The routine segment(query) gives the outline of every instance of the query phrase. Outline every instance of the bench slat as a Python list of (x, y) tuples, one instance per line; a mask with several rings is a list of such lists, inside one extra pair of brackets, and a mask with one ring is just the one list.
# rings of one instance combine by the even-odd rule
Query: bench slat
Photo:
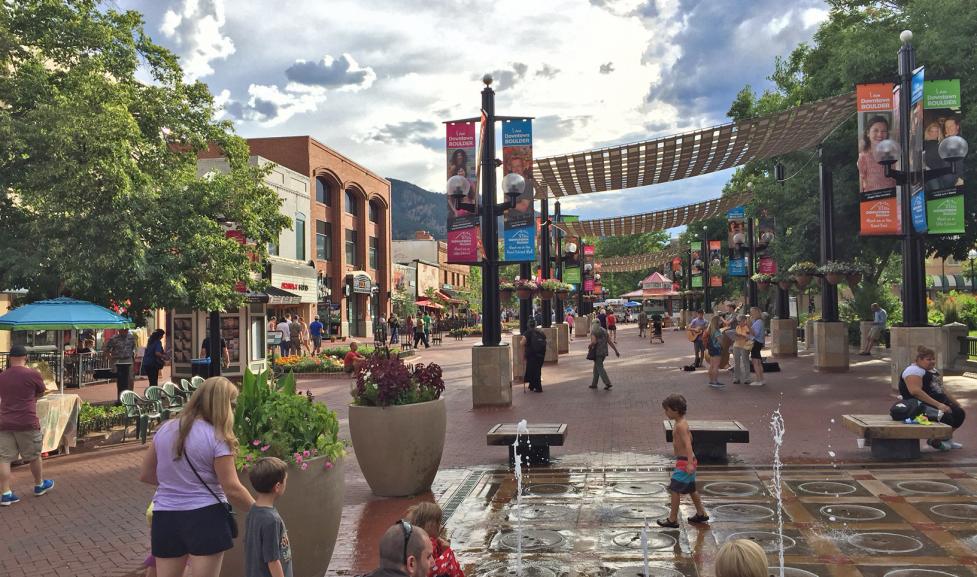
[(867, 415), (842, 415), (843, 423), (846, 428), (866, 439), (932, 439), (945, 440), (951, 438), (953, 428), (943, 423), (934, 423), (930, 425), (908, 424), (893, 420), (889, 414), (869, 414)]
[[(698, 439), (708, 442), (720, 441), (738, 443), (749, 443), (749, 430), (741, 423), (737, 421), (689, 420), (688, 424), (694, 441)], [(667, 442), (673, 442), (673, 421), (664, 419), (663, 424), (665, 430)]]
[[(544, 423), (527, 425), (528, 433), (518, 434), (519, 439), (526, 439), (531, 443), (537, 445), (563, 446), (566, 437), (567, 423)], [(490, 429), (486, 436), (487, 446), (510, 445), (516, 441), (517, 436), (517, 424), (497, 424)]]

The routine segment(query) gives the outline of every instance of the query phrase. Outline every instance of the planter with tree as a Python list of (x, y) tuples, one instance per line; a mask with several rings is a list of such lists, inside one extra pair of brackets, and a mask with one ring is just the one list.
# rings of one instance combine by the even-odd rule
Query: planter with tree
[[(323, 404), (314, 402), (311, 394), (296, 393), (294, 375), (290, 373), (275, 381), (270, 370), (256, 375), (247, 371), (244, 376), (235, 414), (235, 433), (241, 443), (237, 458), (239, 476), (243, 484), (253, 492), (247, 473), (249, 465), (261, 457), (270, 456), (278, 457), (289, 464), (288, 489), (275, 505), (288, 523), (293, 560), (293, 574), (297, 577), (321, 576), (328, 568), (337, 538), (342, 512), (345, 484), (343, 469), (344, 444), (338, 437), (339, 424), (335, 414)], [(221, 573), (223, 577), (243, 575), (243, 530), (233, 548), (225, 554)]]
[(435, 364), (418, 364), (411, 369), (398, 359), (373, 357), (359, 371), (353, 395), (353, 402), (349, 407), (349, 426), (354, 451), (362, 472), (374, 494), (383, 497), (398, 497), (416, 495), (429, 490), (440, 465), (446, 430), (446, 407), (441, 395), (444, 389), (441, 366)]

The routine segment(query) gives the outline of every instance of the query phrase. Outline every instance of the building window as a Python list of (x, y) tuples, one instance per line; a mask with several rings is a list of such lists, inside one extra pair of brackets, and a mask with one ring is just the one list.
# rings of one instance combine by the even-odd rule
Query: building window
[(345, 255), (347, 264), (351, 266), (357, 266), (357, 231), (349, 229), (345, 229)]
[(370, 268), (374, 270), (378, 269), (378, 241), (377, 237), (369, 237), (369, 262)]
[(319, 260), (332, 260), (331, 247), (331, 223), (317, 220), (316, 223), (316, 258)]
[(378, 222), (379, 218), (379, 207), (373, 202), (369, 202), (369, 220), (374, 223)]
[(357, 210), (356, 199), (355, 195), (352, 190), (347, 190), (345, 193), (345, 212), (352, 215), (356, 215), (358, 214)]
[(269, 255), (274, 256), (279, 256), (279, 247), (277, 243), (269, 243), (268, 245), (268, 249)]
[(297, 213), (295, 219), (295, 235), (296, 241), (295, 256), (296, 260), (304, 261), (306, 258), (306, 231), (305, 226), (306, 224), (305, 215), (301, 213)]
[(327, 206), (331, 206), (331, 190), (328, 183), (324, 177), (316, 177), (316, 201)]

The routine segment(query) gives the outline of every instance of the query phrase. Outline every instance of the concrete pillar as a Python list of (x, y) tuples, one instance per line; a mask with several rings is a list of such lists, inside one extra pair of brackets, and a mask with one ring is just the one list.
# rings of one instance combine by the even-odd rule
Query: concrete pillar
[(890, 328), (891, 338), (891, 359), (890, 368), (891, 386), (893, 390), (898, 390), (898, 385), (902, 372), (907, 366), (915, 361), (918, 346), (923, 345), (936, 351), (936, 369), (944, 373), (947, 366), (946, 343), (948, 333), (941, 327), (900, 327), (894, 326)]
[(544, 361), (546, 363), (558, 363), (558, 337), (557, 330), (555, 326), (543, 327), (540, 329), (546, 337), (546, 351)]
[(526, 380), (524, 379), (526, 366), (524, 349), (526, 340), (523, 335), (514, 333), (512, 337), (512, 370), (514, 383), (522, 383)]
[(574, 323), (575, 337), (586, 337), (589, 333), (590, 327), (592, 320), (592, 315), (577, 316)]
[(816, 352), (817, 348), (816, 344), (817, 342), (814, 335), (816, 321), (812, 320), (808, 320), (805, 324), (805, 350), (811, 352)]
[(849, 359), (848, 328), (845, 322), (830, 322), (816, 321), (814, 325), (814, 338), (816, 345), (815, 361), (814, 365), (816, 370), (820, 372), (830, 372), (837, 373), (849, 371)]
[(569, 353), (569, 326), (565, 323), (558, 323), (554, 326), (557, 330), (558, 354), (565, 354)]
[[(860, 344), (859, 351), (863, 351), (867, 349), (868, 337), (872, 327), (874, 326), (874, 322), (862, 320), (863, 321), (859, 321), (860, 339)], [(880, 343), (876, 343), (877, 346)]]
[(773, 319), (770, 321), (771, 325), (771, 350), (773, 357), (777, 358), (797, 356), (797, 323), (796, 319), (790, 318), (785, 319)]
[(948, 368), (954, 367), (958, 360), (966, 361), (968, 357), (960, 355), (960, 346), (959, 337), (964, 337), (968, 336), (968, 329), (967, 325), (959, 323), (951, 323), (942, 327), (945, 334), (945, 363)]
[(487, 346), (478, 344), (472, 347), (472, 391), (474, 408), (487, 407), (511, 406), (512, 396), (512, 370), (511, 347), (507, 344), (495, 346)]
[(684, 330), (687, 326), (691, 316), (691, 312), (687, 309), (683, 309), (680, 313), (679, 322), (680, 320), (679, 328)]

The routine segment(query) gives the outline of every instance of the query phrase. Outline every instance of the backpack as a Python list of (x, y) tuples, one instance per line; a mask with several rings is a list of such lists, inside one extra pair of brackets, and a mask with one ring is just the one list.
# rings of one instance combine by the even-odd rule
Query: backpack
[(896, 402), (890, 409), (890, 416), (895, 421), (904, 421), (907, 419), (912, 419), (923, 412), (924, 408), (923, 404), (918, 399), (912, 398), (910, 399), (903, 399)]

